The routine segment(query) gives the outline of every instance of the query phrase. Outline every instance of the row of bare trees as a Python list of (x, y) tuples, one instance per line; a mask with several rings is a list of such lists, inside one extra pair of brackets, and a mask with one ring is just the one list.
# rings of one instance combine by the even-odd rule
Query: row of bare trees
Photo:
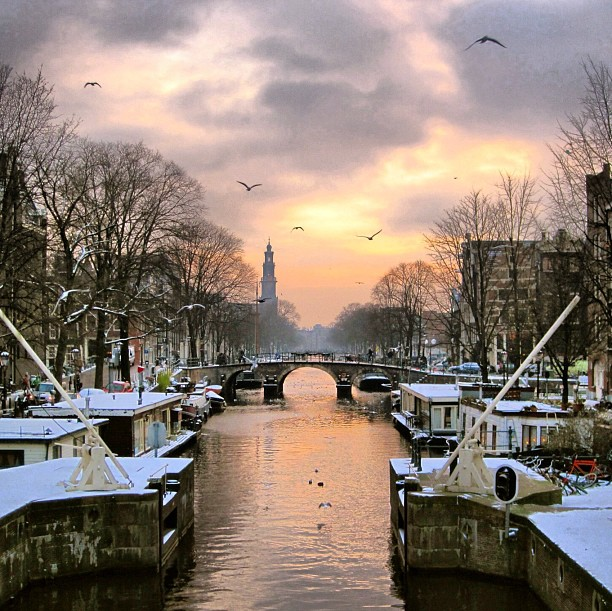
[(425, 238), (431, 261), (403, 263), (388, 271), (372, 289), (372, 303), (364, 306), (353, 304), (344, 310), (334, 324), (333, 335), (337, 343), (344, 336), (346, 346), (367, 345), (420, 347), (426, 312), (437, 317), (437, 327), (444, 326), (452, 358), (478, 361), (486, 381), (492, 352), (502, 352), (511, 364), (519, 364), (576, 293), (581, 296), (580, 305), (545, 349), (554, 371), (564, 380), (564, 400), (567, 400), (569, 368), (577, 359), (584, 358), (599, 339), (602, 326), (592, 324), (594, 317), (586, 314), (594, 306), (609, 328), (612, 323), (611, 295), (612, 277), (612, 232), (610, 208), (612, 189), (610, 179), (597, 182), (602, 192), (596, 194), (607, 213), (597, 220), (603, 229), (595, 240), (587, 215), (585, 179), (609, 167), (612, 150), (612, 78), (609, 68), (589, 60), (583, 64), (587, 85), (581, 114), (568, 116), (568, 125), (560, 128), (559, 145), (550, 145), (554, 164), (539, 185), (530, 175), (519, 177), (502, 173), (493, 193), (473, 190), (437, 220)]
[[(79, 344), (84, 335), (95, 336), (96, 386), (102, 386), (103, 365), (111, 343), (120, 343), (122, 377), (129, 379), (128, 340), (183, 325), (190, 340), (190, 355), (197, 356), (198, 342), (212, 337), (217, 349), (230, 340), (239, 345), (245, 343), (246, 325), (252, 329), (252, 308), (240, 307), (252, 302), (252, 288), (256, 283), (255, 271), (243, 261), (243, 244), (234, 234), (206, 219), (202, 186), (177, 165), (141, 143), (95, 142), (78, 136), (78, 123), (75, 119), (57, 120), (51, 87), (41, 76), (14, 75), (7, 66), (0, 68), (0, 190), (2, 206), (0, 220), (0, 306), (10, 313), (15, 323), (42, 351), (48, 334), (53, 335), (56, 349), (53, 372), (61, 377), (70, 347)], [(3, 329), (0, 344), (17, 349)]]

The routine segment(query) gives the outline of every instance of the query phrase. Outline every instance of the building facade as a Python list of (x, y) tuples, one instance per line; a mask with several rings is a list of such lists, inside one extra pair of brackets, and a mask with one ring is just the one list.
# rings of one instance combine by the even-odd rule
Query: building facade
[(589, 309), (589, 323), (594, 327), (595, 337), (589, 352), (588, 365), (589, 391), (594, 399), (612, 400), (611, 382), (612, 378), (612, 251), (612, 183), (610, 164), (605, 163), (600, 174), (586, 176), (587, 217), (587, 237), (590, 249), (592, 268), (589, 278), (592, 284), (592, 302)]

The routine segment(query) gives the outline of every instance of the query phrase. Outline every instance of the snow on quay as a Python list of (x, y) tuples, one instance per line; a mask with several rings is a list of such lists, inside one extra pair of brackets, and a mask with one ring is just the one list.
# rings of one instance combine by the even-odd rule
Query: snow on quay
[[(134, 494), (144, 493), (147, 489), (149, 477), (158, 477), (166, 472), (175, 473), (182, 471), (191, 461), (191, 459), (177, 458), (144, 458), (122, 457), (118, 459), (128, 475), (133, 486), (129, 488), (110, 491), (67, 491), (65, 486), (79, 462), (79, 458), (60, 458), (34, 464), (9, 468), (0, 470), (0, 488), (3, 492), (0, 496), (0, 518), (5, 516), (33, 501), (43, 501), (88, 496)], [(121, 484), (125, 479), (108, 458), (107, 462), (113, 474)]]
[(563, 498), (562, 505), (554, 505), (542, 511), (530, 513), (528, 518), (538, 530), (571, 559), (612, 592), (612, 485), (602, 485), (586, 488), (586, 494), (573, 495)]

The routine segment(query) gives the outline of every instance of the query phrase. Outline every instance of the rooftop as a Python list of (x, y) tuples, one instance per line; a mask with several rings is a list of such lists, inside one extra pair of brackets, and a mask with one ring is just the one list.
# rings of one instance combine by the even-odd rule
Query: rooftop
[[(60, 438), (65, 436), (83, 432), (86, 430), (86, 425), (75, 417), (74, 419), (67, 419), (57, 420), (50, 418), (0, 418), (0, 442), (5, 441), (23, 440), (38, 441), (42, 440), (48, 441)], [(108, 421), (105, 419), (95, 419), (90, 421), (92, 425), (97, 426)]]
[[(128, 393), (114, 393), (94, 394), (87, 397), (80, 397), (72, 401), (85, 414), (87, 407), (86, 401), (89, 400), (89, 411), (99, 416), (114, 415), (131, 415), (137, 412), (146, 411), (159, 406), (177, 404), (186, 396), (182, 393), (143, 392), (140, 405), (139, 403), (139, 393), (135, 392)], [(37, 415), (46, 415), (50, 416), (57, 415), (68, 410), (73, 413), (67, 402), (63, 401), (52, 405), (46, 405), (30, 408), (31, 412)]]

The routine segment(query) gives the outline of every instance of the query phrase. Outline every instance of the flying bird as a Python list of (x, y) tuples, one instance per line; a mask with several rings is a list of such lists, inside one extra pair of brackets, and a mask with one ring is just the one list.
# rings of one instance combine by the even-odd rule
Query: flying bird
[(380, 230), (372, 235), (372, 236), (358, 235), (355, 237), (360, 237), (365, 238), (371, 241), (377, 235), (382, 232), (382, 229)]
[(237, 182), (245, 187), (247, 191), (251, 191), (254, 187), (261, 186), (263, 185), (260, 183), (254, 184), (250, 186), (240, 181), (235, 181)]
[(487, 42), (491, 42), (496, 44), (505, 48), (507, 48), (507, 47), (497, 40), (488, 36), (483, 36), (482, 38), (478, 39), (475, 41), (465, 49), (463, 50), (467, 50), (469, 49), (476, 44), (483, 44)]
[(293, 227), (291, 231), (298, 230), (298, 229), (304, 231), (304, 228), (300, 226), (297, 226)]
[(319, 508), (331, 508), (332, 506), (333, 505), (329, 502), (322, 502), (319, 504)]
[(361, 281), (355, 281), (356, 285), (357, 284), (363, 285), (365, 283)]
[(84, 84), (84, 88), (88, 86), (97, 86), (101, 88), (101, 85), (97, 82), (87, 82)]
[(189, 311), (193, 310), (193, 308), (197, 307), (206, 310), (209, 308), (205, 305), (197, 303), (186, 305), (185, 305), (178, 309), (176, 313), (178, 314), (184, 310), (189, 310)]

